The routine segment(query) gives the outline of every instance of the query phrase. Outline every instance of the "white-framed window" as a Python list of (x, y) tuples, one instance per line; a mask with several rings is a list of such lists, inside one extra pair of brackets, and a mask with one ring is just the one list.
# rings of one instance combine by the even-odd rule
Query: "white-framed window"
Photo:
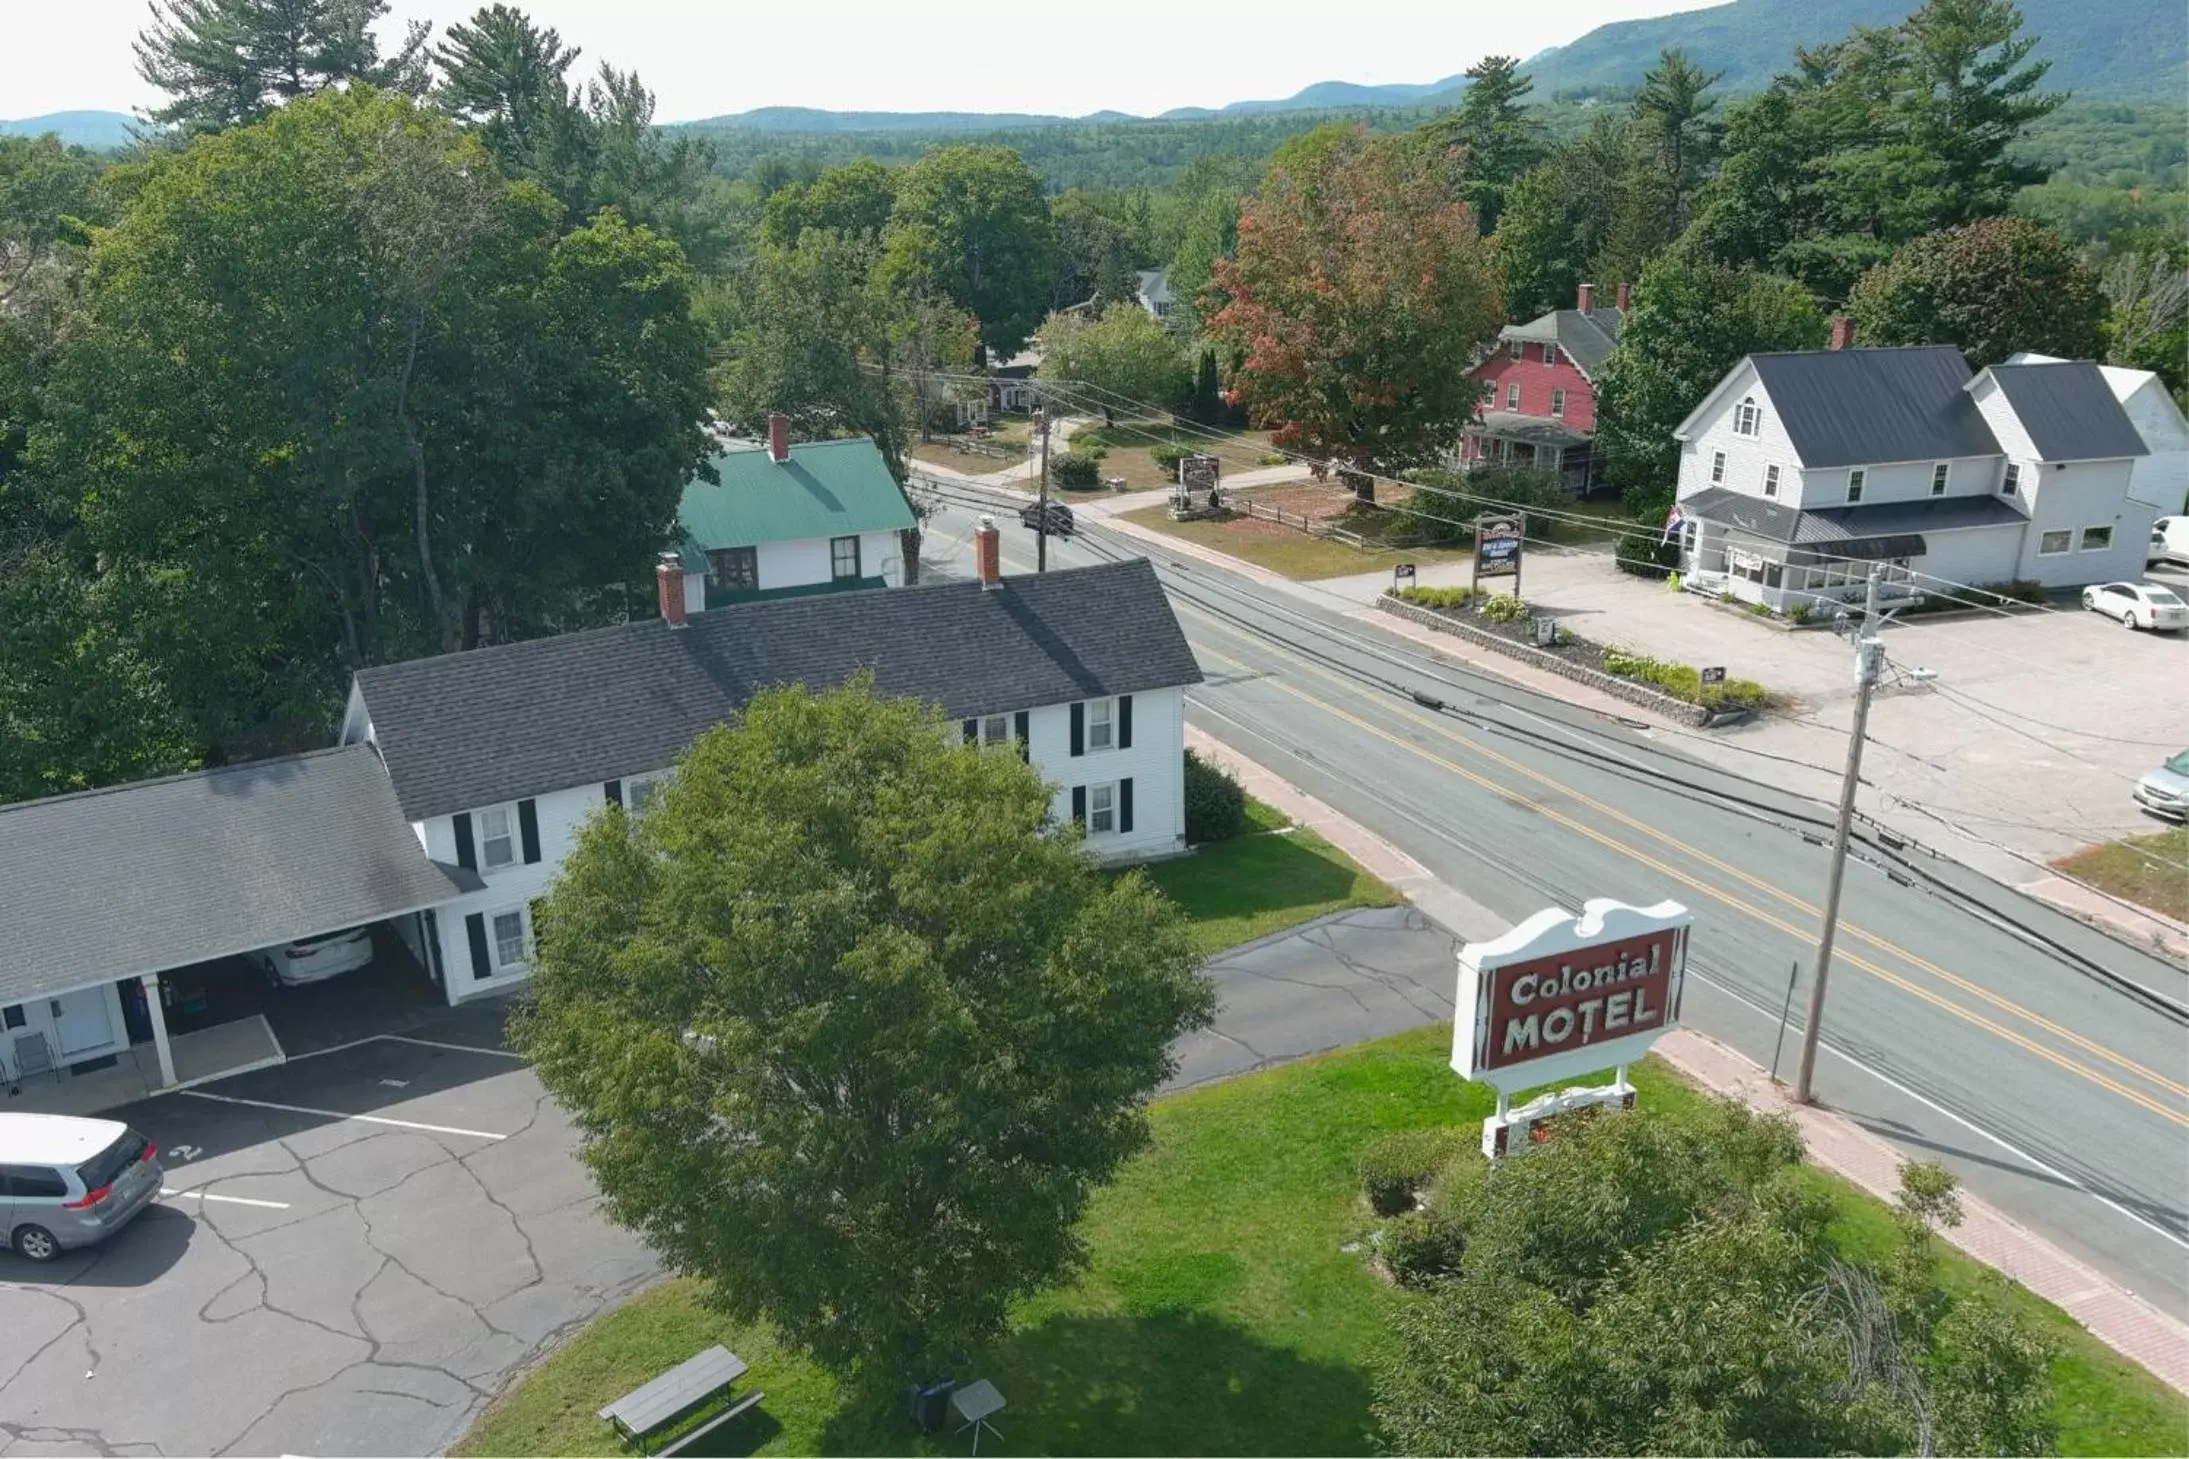
[(1519, 410), (1521, 406), (1522, 393), (1520, 384), (1515, 383), (1507, 384), (1505, 403), (1507, 410)]
[(491, 914), (489, 921), (489, 941), (496, 971), (514, 970), (527, 967), (532, 956), (529, 916), (524, 908)]
[(2085, 552), (2109, 550), (2112, 545), (2113, 529), (2111, 525), (2083, 527), (2080, 536), (2080, 550)]
[(2011, 496), (2017, 494), (2020, 471), (2019, 464), (2010, 462), (2005, 466), (2000, 490), (2001, 494)]
[(1088, 787), (1088, 830), (1090, 834), (1110, 833), (1116, 831), (1116, 787), (1112, 784), (1095, 784)]
[(832, 579), (840, 581), (858, 579), (861, 575), (859, 538), (855, 535), (831, 538), (830, 545)]
[(1085, 717), (1085, 741), (1088, 751), (1112, 749), (1115, 742), (1114, 719), (1114, 701), (1106, 698), (1087, 702)]
[(1754, 437), (1760, 434), (1760, 408), (1752, 396), (1743, 398), (1736, 409), (1734, 428), (1735, 434), (1744, 437)]
[(658, 777), (636, 777), (625, 780), (624, 789), (624, 803), (628, 814), (637, 814), (646, 808), (658, 789)]
[(1008, 743), (1012, 739), (1010, 715), (993, 715), (982, 718), (979, 724), (979, 741), (986, 745), (996, 745)]
[(1524, 358), (1525, 343), (1519, 339), (1515, 339), (1508, 342), (1509, 357), (1517, 362)]
[(1862, 499), (1866, 478), (1866, 470), (1862, 468), (1852, 468), (1848, 474), (1846, 500), (1850, 503), (1859, 503)]
[(480, 834), (480, 859), (483, 869), (495, 869), (513, 864), (516, 859), (514, 827), (515, 818), (510, 808), (505, 806), (487, 809), (479, 812), (478, 823)]
[(1553, 388), (1551, 395), (1551, 401), (1550, 412), (1553, 417), (1563, 417), (1565, 408), (1566, 392), (1563, 388)]
[(1543, 347), (1544, 362), (1553, 367), (1559, 363), (1559, 346), (1554, 343), (1546, 343)]
[(2069, 530), (2046, 531), (2041, 535), (2039, 545), (2039, 555), (2058, 555), (2067, 553), (2071, 548), (2074, 534)]
[(1725, 477), (1726, 463), (1726, 454), (1720, 450), (1712, 453), (1710, 480), (1712, 484), (1722, 483)]
[(1779, 492), (1780, 474), (1780, 466), (1773, 464), (1766, 467), (1763, 484), (1763, 494), (1768, 498), (1776, 498)]
[(1946, 493), (1950, 475), (1950, 464), (1945, 462), (1935, 463), (1931, 480), (1930, 495), (1934, 497), (1942, 496)]

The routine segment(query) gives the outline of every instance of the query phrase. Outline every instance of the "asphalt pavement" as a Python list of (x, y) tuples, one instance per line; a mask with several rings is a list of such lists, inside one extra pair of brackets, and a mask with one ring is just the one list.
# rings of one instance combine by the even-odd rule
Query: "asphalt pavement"
[[(1685, 1021), (1766, 1065), (1793, 1066), (1828, 859), (1829, 807), (1695, 760), (1642, 728), (1524, 689), (1294, 593), (1107, 529), (1082, 512), (1082, 532), (1049, 547), (1052, 568), (1152, 555), (1209, 681), (1188, 694), (1188, 720), (1382, 836), (1474, 902), (1510, 923), (1546, 906), (1605, 895), (1640, 904), (1675, 897), (1696, 913)], [(1819, 1097), (1914, 1157), (1940, 1158), (1984, 1199), (2178, 1318), (2189, 1315), (2189, 972), (1956, 865), (1871, 846), (1849, 869), (1817, 1078)], [(955, 488), (929, 525), (928, 563), (946, 573), (970, 561), (970, 488)], [(1001, 512), (1007, 573), (1033, 569), (1033, 536)]]

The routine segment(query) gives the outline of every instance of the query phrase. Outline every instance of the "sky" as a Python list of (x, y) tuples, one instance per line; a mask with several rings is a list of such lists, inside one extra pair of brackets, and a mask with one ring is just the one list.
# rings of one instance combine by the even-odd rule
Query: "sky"
[[(1107, 108), (1146, 116), (1173, 107), (1288, 96), (1311, 82), (1421, 83), (1456, 74), (1487, 54), (1527, 55), (1577, 38), (1601, 23), (1696, 8), (1709, 0), (1567, 0), (1559, 5), (1463, 0), (1346, 0), (1339, 5), (1262, 0), (1114, 0), (1032, 6), (941, 0), (514, 0), (582, 52), (577, 67), (589, 72), (604, 59), (637, 72), (658, 97), (658, 119), (679, 122), (780, 104), (843, 110), (1030, 112), (1077, 115)], [(147, 0), (0, 0), (0, 117), (21, 118), (69, 109), (132, 111), (158, 98), (135, 74), (131, 42), (147, 21)], [(388, 25), (419, 18), (441, 26), (476, 12), (483, 0), (392, 0)]]

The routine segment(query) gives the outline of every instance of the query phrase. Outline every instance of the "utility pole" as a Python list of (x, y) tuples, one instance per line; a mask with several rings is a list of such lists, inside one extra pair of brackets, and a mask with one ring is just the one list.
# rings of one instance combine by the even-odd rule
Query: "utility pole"
[(1849, 745), (1838, 808), (1818, 947), (1800, 1050), (1793, 1099), (1799, 1104), (1813, 1103), (1812, 1082), (1834, 940), (1871, 697), (1879, 673), (1883, 645), (1875, 635), (1881, 570), (1874, 565), (1868, 577), (1862, 625), (1855, 641), (1857, 691)]
[(1037, 515), (1037, 573), (1046, 573), (1046, 541), (1049, 534), (1048, 458), (1051, 423), (1049, 411), (1045, 400), (1035, 411), (1040, 430), (1040, 464), (1038, 494), (1039, 504)]

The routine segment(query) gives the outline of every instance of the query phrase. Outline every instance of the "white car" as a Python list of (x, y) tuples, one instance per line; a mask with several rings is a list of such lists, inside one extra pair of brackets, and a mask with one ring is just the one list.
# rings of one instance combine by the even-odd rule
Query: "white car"
[(2146, 564), (2169, 564), (2189, 567), (2189, 516), (2177, 515), (2157, 518), (2153, 524)]
[(323, 981), (367, 966), (373, 958), (373, 945), (368, 925), (332, 932), (283, 946), (261, 949), (250, 955), (265, 969), (270, 982), (284, 986), (298, 986)]
[(2127, 627), (2163, 631), (2189, 630), (2189, 605), (2168, 589), (2156, 585), (2119, 582), (2083, 588), (2081, 598), (2084, 608), (2111, 616)]

